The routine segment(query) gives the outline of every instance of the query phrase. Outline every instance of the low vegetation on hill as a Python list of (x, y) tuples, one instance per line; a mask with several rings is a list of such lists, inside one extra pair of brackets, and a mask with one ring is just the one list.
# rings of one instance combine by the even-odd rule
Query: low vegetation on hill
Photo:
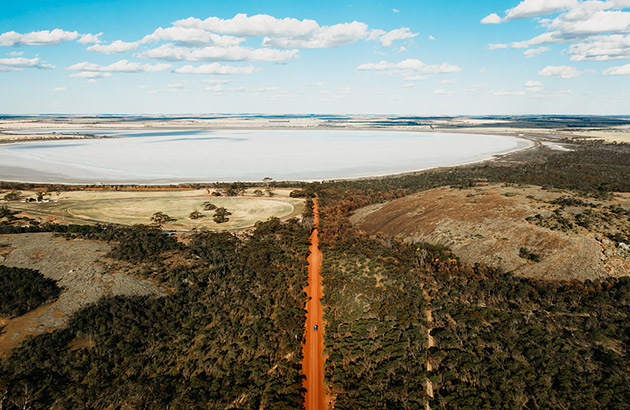
[(528, 185), (479, 183), (471, 187), (440, 187), (358, 210), (351, 218), (352, 223), (369, 233), (401, 238), (409, 242), (426, 242), (449, 246), (465, 263), (481, 263), (523, 276), (551, 279), (602, 279), (611, 276), (630, 275), (630, 247), (624, 241), (626, 232), (630, 232), (630, 196), (611, 197), (605, 200), (584, 197), (560, 189), (546, 190)]

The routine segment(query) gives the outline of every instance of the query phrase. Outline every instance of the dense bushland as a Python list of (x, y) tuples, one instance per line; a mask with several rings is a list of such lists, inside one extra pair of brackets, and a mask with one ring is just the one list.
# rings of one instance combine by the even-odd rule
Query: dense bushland
[[(536, 184), (548, 187), (571, 189), (597, 197), (606, 197), (610, 190), (630, 191), (630, 158), (628, 146), (589, 145), (570, 153), (542, 152), (542, 163), (494, 164), (432, 171), (416, 175), (369, 180), (319, 184), (317, 188), (320, 206), (320, 244), (323, 250), (326, 335), (326, 381), (336, 402), (335, 409), (378, 409), (387, 408), (422, 409), (427, 399), (432, 409), (630, 409), (630, 278), (621, 278), (592, 283), (529, 280), (477, 265), (465, 266), (446, 248), (424, 244), (407, 244), (383, 237), (368, 237), (352, 227), (348, 219), (353, 211), (363, 206), (442, 185), (470, 186), (480, 181)], [(425, 391), (427, 379), (432, 382), (434, 397), (430, 400)], [(429, 329), (435, 344), (430, 348), (425, 331)], [(433, 370), (426, 371), (427, 361)]]
[(10, 267), (0, 265), (0, 316), (6, 317), (19, 316), (33, 309), (46, 302), (51, 301), (57, 298), (61, 291), (54, 280), (48, 279), (35, 270)]
[[(169, 281), (175, 292), (167, 297), (126, 297), (104, 298), (97, 304), (80, 311), (73, 317), (67, 329), (29, 339), (0, 364), (0, 403), (7, 409), (21, 408), (26, 402), (32, 409), (67, 408), (112, 408), (122, 405), (149, 409), (188, 408), (296, 409), (302, 403), (301, 348), (304, 320), (306, 261), (309, 231), (294, 221), (283, 223), (277, 220), (259, 223), (249, 239), (239, 239), (228, 234), (203, 231), (194, 235), (189, 246), (179, 250), (182, 258), (188, 258), (188, 266), (170, 270)], [(129, 245), (133, 250), (116, 253), (122, 259), (136, 251)], [(162, 236), (142, 237), (148, 240), (161, 242)], [(125, 228), (131, 236), (137, 234), (133, 228)], [(122, 240), (119, 246), (128, 247)]]

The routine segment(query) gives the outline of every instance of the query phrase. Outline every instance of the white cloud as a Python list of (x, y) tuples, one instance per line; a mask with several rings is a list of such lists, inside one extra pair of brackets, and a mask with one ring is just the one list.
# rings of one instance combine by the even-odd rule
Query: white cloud
[[(531, 97), (534, 96), (533, 93), (540, 93), (543, 89), (543, 83), (539, 81), (529, 80), (524, 85), (524, 90), (504, 90), (504, 89), (492, 92), (493, 95), (498, 96), (527, 96)], [(544, 94), (540, 94), (536, 96), (541, 96)]]
[(56, 87), (55, 89), (54, 87), (52, 91), (57, 92), (62, 92), (67, 90), (67, 88), (65, 87)]
[(222, 93), (224, 90), (223, 86), (221, 85), (209, 85), (211, 86), (207, 86), (203, 89), (206, 91), (218, 93)]
[(542, 46), (541, 47), (529, 49), (525, 50), (523, 53), (527, 58), (531, 58), (535, 57), (540, 54), (546, 52), (550, 50), (548, 47)]
[(569, 9), (578, 5), (578, 0), (522, 0), (517, 6), (506, 11), (506, 15), (505, 20), (511, 20), (535, 17), (551, 14)]
[(492, 44), (488, 44), (488, 49), (491, 50), (505, 49), (509, 47), (508, 44), (498, 43), (490, 43)]
[(607, 69), (602, 72), (602, 75), (608, 76), (615, 75), (630, 75), (630, 63), (625, 65), (612, 67)]
[(168, 88), (151, 90), (150, 89), (149, 93), (152, 94), (171, 93), (183, 90), (179, 88), (170, 88), (166, 87)]
[(404, 88), (410, 88), (415, 87), (415, 83), (405, 83), (401, 86)]
[(452, 79), (445, 79), (440, 81), (440, 84), (454, 84), (456, 81)]
[(539, 81), (530, 80), (525, 83), (525, 87), (528, 92), (537, 92), (541, 91), (543, 87), (543, 83)]
[(167, 88), (172, 89), (180, 89), (184, 88), (184, 85), (181, 83), (169, 83), (167, 86)]
[(14, 31), (7, 32), (0, 35), (0, 46), (12, 46), (33, 45), (37, 46), (50, 45), (57, 45), (61, 43), (74, 40), (80, 36), (76, 31), (70, 32), (59, 29), (55, 29), (51, 31), (47, 30), (30, 32), (30, 33), (21, 34)]
[(117, 40), (107, 45), (97, 44), (87, 47), (87, 51), (100, 52), (98, 53), (110, 54), (121, 53), (130, 51), (138, 49), (139, 43), (137, 42), (126, 42), (121, 40)]
[(572, 61), (605, 61), (621, 59), (630, 59), (630, 35), (623, 36), (623, 35), (616, 34), (608, 36), (597, 36), (585, 42), (574, 44), (569, 47), (569, 54)]
[(432, 35), (430, 35), (429, 34), (428, 39), (434, 41), (435, 39), (436, 38)]
[(582, 74), (577, 68), (570, 66), (548, 66), (537, 72), (541, 76), (550, 76), (565, 79), (573, 78), (578, 76)]
[(360, 70), (369, 70), (389, 72), (396, 74), (400, 73), (407, 74), (414, 71), (425, 74), (437, 74), (458, 72), (462, 69), (458, 66), (444, 63), (435, 65), (428, 65), (417, 59), (408, 59), (397, 63), (388, 62), (383, 60), (378, 63), (368, 63), (359, 65), (357, 69)]
[(245, 14), (238, 14), (230, 19), (223, 19), (216, 17), (210, 17), (204, 20), (197, 19), (192, 17), (174, 22), (173, 26), (180, 27), (199, 28), (217, 33), (228, 34), (245, 37), (267, 36), (288, 37), (306, 37), (313, 34), (320, 26), (315, 20), (300, 20), (293, 18), (278, 19), (272, 16), (262, 14), (256, 15), (250, 17)]
[(77, 63), (67, 68), (67, 70), (76, 71), (114, 72), (136, 73), (141, 72), (163, 72), (173, 67), (169, 64), (157, 64), (153, 65), (149, 64), (142, 64), (134, 62), (130, 62), (127, 60), (121, 60), (107, 66), (103, 66), (96, 64), (85, 62)]
[(213, 78), (209, 78), (211, 79), (206, 79), (202, 80), (203, 83), (210, 84), (225, 84), (230, 82), (230, 80), (225, 79)]
[(455, 94), (451, 91), (442, 89), (437, 89), (433, 91), (433, 94), (440, 96), (447, 96)]
[(165, 44), (161, 46), (138, 54), (137, 57), (143, 58), (173, 61), (261, 61), (271, 62), (286, 61), (299, 57), (299, 50), (257, 49), (237, 46), (227, 47), (216, 47), (212, 46), (193, 49), (175, 46), (171, 44)]
[(18, 57), (16, 58), (0, 58), (0, 65), (14, 67), (22, 67), (20, 68), (29, 67), (36, 67), (39, 63), (39, 58), (34, 58), (30, 59), (22, 57)]
[(521, 96), (526, 95), (526, 92), (524, 91), (512, 91), (501, 90), (493, 92), (493, 95), (498, 96)]
[(601, 2), (591, 1), (580, 4), (581, 6), (562, 14), (549, 23), (548, 27), (553, 30), (559, 31), (568, 37), (578, 35), (597, 34), (607, 32), (620, 33), (627, 32), (630, 25), (630, 12), (610, 10), (598, 10), (598, 3), (605, 8), (605, 3)]
[(14, 51), (6, 53), (8, 55), (14, 57), (22, 56), (25, 53), (22, 51)]
[(366, 37), (368, 27), (365, 23), (355, 22), (339, 24), (331, 26), (322, 26), (306, 38), (292, 37), (265, 37), (262, 42), (263, 46), (269, 47), (288, 48), (305, 48), (309, 49), (320, 48), (332, 48), (354, 43)]
[(158, 27), (153, 33), (146, 36), (141, 40), (141, 43), (149, 43), (161, 41), (171, 41), (187, 45), (196, 46), (211, 45), (224, 47), (229, 46), (237, 46), (246, 40), (243, 38), (228, 36), (223, 36), (209, 32), (201, 28), (189, 27), (170, 27), (166, 28)]
[(543, 83), (539, 81), (530, 80), (525, 83), (525, 87), (542, 87), (543, 85)]
[(395, 13), (399, 13), (401, 11), (399, 10), (394, 8), (394, 9), (391, 10)]
[(425, 78), (427, 77), (418, 75), (414, 75), (412, 76), (407, 76), (403, 78), (406, 81), (421, 81), (427, 79)]
[(383, 47), (392, 47), (393, 41), (410, 39), (418, 36), (418, 33), (411, 32), (409, 28), (403, 27), (401, 28), (392, 30), (388, 32), (379, 29), (371, 30), (369, 35), (367, 39), (372, 40), (380, 41)]
[(244, 87), (238, 87), (226, 88), (221, 85), (210, 85), (212, 86), (207, 86), (203, 89), (206, 91), (215, 93), (217, 95), (224, 95), (226, 91), (227, 92), (239, 92), (241, 93), (247, 91)]
[(109, 77), (112, 75), (108, 72), (88, 71), (82, 71), (74, 73), (73, 73), (69, 75), (69, 77), (78, 78), (88, 78), (92, 79), (99, 78)]
[[(549, 30), (528, 40), (513, 42), (510, 47), (517, 48), (526, 48), (548, 44), (561, 43), (573, 43), (569, 49), (572, 61), (604, 61), (614, 59), (628, 58), (628, 43), (624, 43), (624, 38), (630, 31), (630, 0), (589, 0), (585, 1), (571, 0), (524, 0), (517, 6), (507, 11), (503, 21), (535, 17), (559, 13), (554, 17), (541, 19), (537, 19), (538, 25)], [(530, 51), (523, 53), (528, 57), (532, 57), (537, 52)]]
[(223, 19), (216, 17), (212, 17), (202, 20), (192, 17), (174, 22), (174, 27), (196, 28), (210, 31), (216, 33), (233, 35), (241, 37), (251, 37), (264, 36), (263, 45), (268, 47), (289, 48), (325, 48), (336, 47), (356, 42), (366, 37), (368, 29), (367, 24), (356, 21), (328, 26), (321, 26), (314, 20), (307, 19), (301, 20), (290, 18), (279, 19), (269, 15), (262, 14), (251, 16), (244, 14), (238, 14), (230, 19)]
[(531, 46), (546, 44), (557, 43), (564, 41), (561, 36), (561, 33), (557, 32), (548, 32), (537, 36), (529, 40), (517, 42), (513, 42), (510, 46), (518, 49), (523, 48), (527, 48)]
[(494, 13), (491, 14), (483, 18), (480, 22), (483, 24), (497, 24), (501, 23), (501, 19), (498, 14)]
[(36, 57), (31, 59), (23, 57), (15, 57), (11, 58), (0, 58), (0, 71), (20, 71), (25, 68), (49, 69), (56, 68), (52, 65), (40, 63), (40, 59)]
[(253, 65), (246, 66), (239, 66), (241, 67), (226, 65), (222, 65), (218, 63), (213, 63), (211, 64), (197, 66), (187, 65), (174, 70), (175, 73), (186, 74), (208, 74), (219, 75), (242, 74), (249, 74), (261, 70)]
[(101, 42), (100, 38), (99, 38), (103, 33), (101, 32), (97, 34), (82, 34), (79, 39), (78, 42), (82, 44), (97, 44)]

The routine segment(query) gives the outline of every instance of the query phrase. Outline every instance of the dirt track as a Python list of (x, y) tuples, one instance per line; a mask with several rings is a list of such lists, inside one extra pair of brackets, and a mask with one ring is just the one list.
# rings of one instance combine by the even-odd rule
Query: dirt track
[[(320, 270), (321, 264), (321, 253), (318, 247), (318, 231), (319, 215), (317, 202), (315, 198), (313, 207), (314, 221), (314, 229), (311, 235), (310, 255), (308, 259), (308, 284), (306, 291), (308, 297), (307, 308), (305, 342), (303, 346), (303, 372), (306, 377), (303, 385), (306, 390), (305, 399), (305, 410), (323, 410), (327, 408), (323, 383), (323, 339), (324, 325), (322, 321), (323, 312), (320, 300), (322, 293)], [(318, 330), (314, 330), (314, 326), (318, 326)]]

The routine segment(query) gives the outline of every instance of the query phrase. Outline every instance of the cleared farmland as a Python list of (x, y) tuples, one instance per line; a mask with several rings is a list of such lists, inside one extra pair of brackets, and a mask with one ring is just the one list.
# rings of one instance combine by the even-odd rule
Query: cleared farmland
[[(218, 197), (210, 195), (206, 190), (174, 190), (171, 191), (86, 191), (64, 192), (50, 196), (53, 202), (45, 203), (14, 203), (9, 206), (13, 208), (40, 215), (59, 221), (67, 220), (71, 222), (84, 221), (96, 223), (115, 223), (128, 225), (137, 224), (148, 224), (152, 215), (157, 212), (162, 212), (177, 220), (165, 224), (163, 228), (171, 230), (189, 230), (202, 227), (223, 230), (236, 230), (251, 227), (257, 222), (276, 217), (283, 219), (300, 215), (303, 209), (303, 200), (288, 197), (288, 191), (278, 189), (274, 197), (259, 197), (249, 194), (237, 197)], [(213, 221), (214, 210), (205, 210), (205, 205), (208, 201), (219, 208), (224, 207), (230, 212), (229, 221), (219, 224)], [(189, 214), (198, 210), (203, 216), (193, 220)], [(30, 193), (24, 192), (24, 196), (28, 197)]]

